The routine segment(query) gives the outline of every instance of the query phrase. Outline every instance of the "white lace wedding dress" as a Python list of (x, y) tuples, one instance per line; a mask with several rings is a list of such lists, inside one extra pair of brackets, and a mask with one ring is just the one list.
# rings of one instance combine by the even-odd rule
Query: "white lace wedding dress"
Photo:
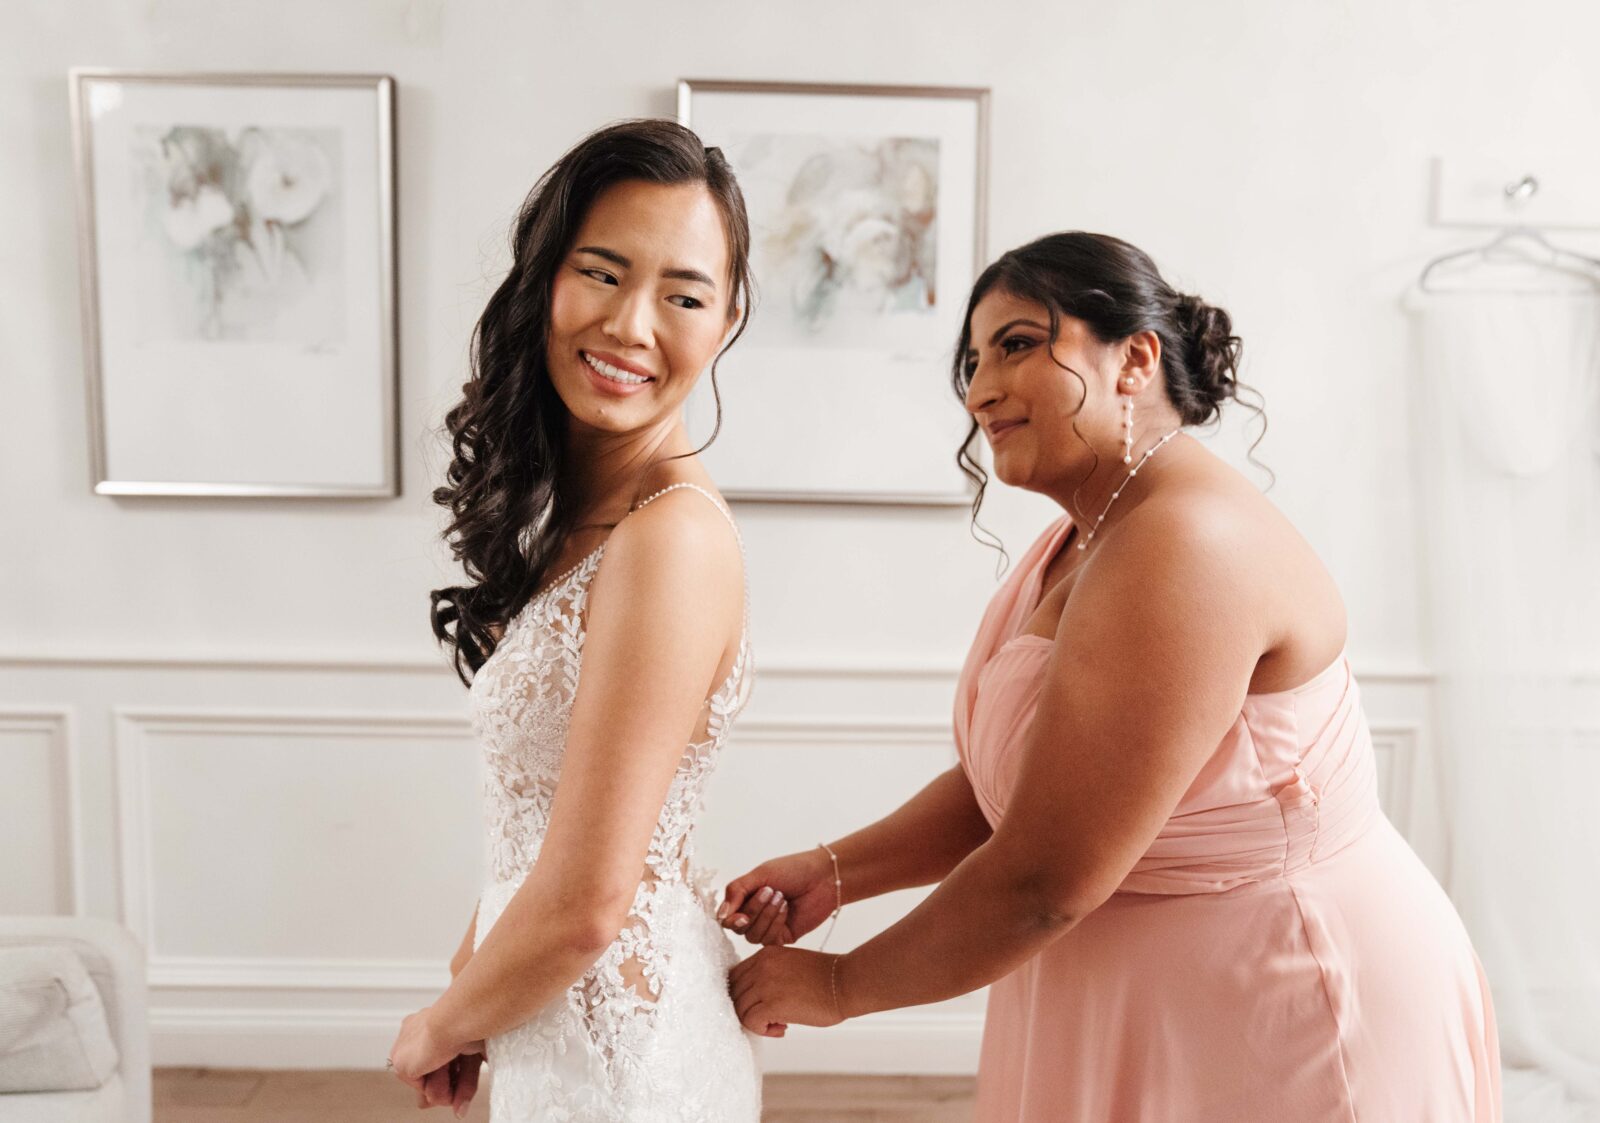
[[(749, 1037), (739, 1024), (728, 993), (727, 971), (738, 960), (731, 942), (714, 918), (714, 896), (692, 853), (693, 832), (705, 784), (750, 687), (748, 631), (743, 632), (732, 672), (704, 704), (696, 735), (686, 746), (652, 837), (630, 916), (618, 936), (589, 971), (529, 1021), (487, 1041), (492, 1123), (758, 1123), (761, 1085)], [(486, 799), (490, 876), (479, 905), (475, 943), (481, 943), (539, 856), (561, 767), (584, 641), (588, 591), (605, 549), (603, 545), (529, 601), (509, 622), (501, 641), (471, 683), (473, 721), (487, 756)], [(686, 486), (708, 497), (739, 532), (723, 505), (693, 484), (677, 484), (643, 501)]]

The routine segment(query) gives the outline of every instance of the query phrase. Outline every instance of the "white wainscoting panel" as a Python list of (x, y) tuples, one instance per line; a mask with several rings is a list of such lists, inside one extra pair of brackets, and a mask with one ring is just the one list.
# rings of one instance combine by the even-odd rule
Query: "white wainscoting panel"
[(1376, 766), (1379, 805), (1401, 835), (1407, 835), (1413, 814), (1413, 798), (1412, 785), (1418, 753), (1419, 726), (1409, 724), (1374, 725), (1371, 731)]
[[(121, 709), (117, 711), (116, 747), (126, 919), (150, 949), (152, 985), (370, 989), (375, 983), (407, 990), (441, 977), (440, 967), (464, 932), (482, 877), (478, 754), (465, 718), (425, 714)], [(415, 829), (426, 810), (429, 828)]]
[(0, 914), (70, 915), (81, 911), (81, 845), (78, 828), (78, 773), (71, 714), (66, 708), (0, 707), (0, 857)]
[[(35, 909), (69, 911), (90, 873), (86, 912), (124, 918), (149, 948), (156, 1063), (250, 1067), (380, 1067), (400, 1018), (437, 997), (482, 879), (480, 763), (460, 685), (427, 658), (239, 657), (227, 660), (154, 654), (8, 661), (0, 713), (0, 758), (17, 784), (0, 790), (0, 845), (29, 848), (48, 857), (20, 871), (8, 863), (0, 886)], [(948, 718), (957, 669), (953, 658), (900, 659), (818, 652), (771, 659), (757, 650), (757, 686), (710, 787), (699, 853), (716, 887), (768, 857), (811, 846), (878, 818), (956, 761)], [(797, 1027), (783, 1040), (762, 1042), (762, 1065), (776, 1072), (965, 1073), (975, 1070), (985, 1002), (981, 991), (940, 1005), (875, 1015), (824, 1032)], [(1373, 731), (1383, 805), (1402, 831), (1414, 832), (1430, 822), (1429, 682), (1420, 671), (1360, 674)], [(912, 890), (849, 907), (831, 938), (829, 950), (853, 948), (913, 908), (926, 891)], [(30, 704), (42, 696), (61, 700), (61, 710)]]
[(151, 1010), (153, 1063), (159, 1066), (284, 1069), (382, 1069), (402, 1019), (430, 1001), (425, 997), (408, 1004), (390, 1002), (387, 1006), (326, 1008), (302, 1004), (291, 1007), (236, 1005), (185, 1006), (165, 1004)]

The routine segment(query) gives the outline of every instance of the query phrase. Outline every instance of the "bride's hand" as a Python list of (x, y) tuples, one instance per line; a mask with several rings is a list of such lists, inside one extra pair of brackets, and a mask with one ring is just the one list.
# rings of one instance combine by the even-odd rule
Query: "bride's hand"
[(752, 943), (773, 945), (790, 943), (816, 928), (834, 909), (837, 901), (832, 859), (819, 847), (767, 861), (729, 884), (717, 915), (722, 927), (743, 935)]
[[(398, 1078), (417, 1091), (419, 1108), (456, 1103), (459, 1086), (458, 1080), (463, 1068), (455, 1063), (484, 1051), (482, 1041), (454, 1042), (444, 1040), (429, 1017), (430, 1010), (425, 1009), (405, 1017), (389, 1055), (389, 1064)], [(478, 1068), (474, 1063), (471, 1067), (470, 1086), (475, 1092)], [(465, 1111), (458, 1107), (458, 1115)]]
[(423, 1086), (419, 1094), (419, 1109), (437, 1106), (450, 1107), (457, 1118), (464, 1118), (479, 1087), (480, 1073), (485, 1057), (482, 1052), (461, 1053), (445, 1065), (424, 1076)]

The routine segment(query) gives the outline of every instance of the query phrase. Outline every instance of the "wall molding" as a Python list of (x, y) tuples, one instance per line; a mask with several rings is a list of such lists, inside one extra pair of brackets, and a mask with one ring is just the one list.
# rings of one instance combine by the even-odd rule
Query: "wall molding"
[(984, 1019), (983, 1013), (935, 1013), (912, 1008), (859, 1018), (827, 1029), (795, 1025), (782, 1040), (763, 1040), (759, 1057), (764, 1072), (785, 1073), (835, 1072), (856, 1074), (969, 1075), (977, 1073)]
[[(455, 672), (441, 651), (406, 654), (368, 652), (201, 650), (120, 650), (108, 648), (88, 648), (80, 650), (0, 650), (0, 667), (143, 668), (162, 670), (298, 671), (333, 671), (367, 673), (432, 673), (450, 677)], [(892, 656), (845, 659), (806, 657), (770, 658), (762, 654), (759, 669), (792, 677), (851, 675), (950, 678), (958, 676), (963, 656), (957, 653), (945, 658), (920, 659)]]
[(122, 669), (135, 668), (162, 670), (239, 670), (341, 671), (381, 673), (428, 672), (453, 674), (443, 654), (398, 655), (387, 653), (238, 650), (176, 650), (89, 648), (78, 650), (59, 649), (0, 651), (0, 667), (50, 667)]
[(0, 705), (0, 733), (44, 733), (50, 738), (51, 750), (62, 781), (59, 800), (52, 809), (54, 832), (65, 856), (64, 884), (57, 884), (57, 906), (72, 916), (86, 916), (82, 795), (80, 753), (73, 709), (62, 706), (34, 706)]
[[(402, 1017), (430, 1001), (449, 981), (444, 961), (257, 957), (163, 956), (153, 942), (152, 878), (148, 855), (147, 738), (173, 732), (184, 734), (263, 732), (288, 736), (317, 734), (436, 737), (471, 733), (464, 714), (148, 707), (116, 709), (117, 791), (126, 812), (120, 816), (129, 925), (143, 934), (149, 948), (155, 1063), (276, 1068), (380, 1068)], [(982, 1014), (945, 1014), (914, 1010), (889, 1012), (825, 1031), (795, 1029), (784, 1041), (763, 1042), (763, 1068), (776, 1072), (809, 1072), (966, 1074), (975, 1071), (982, 1029)], [(741, 718), (737, 733), (752, 744), (919, 745), (954, 751), (948, 719), (855, 717), (834, 713)], [(240, 991), (258, 993), (260, 1005), (239, 1002)], [(337, 1008), (321, 1007), (319, 1001), (340, 1003)]]
[(417, 1008), (367, 1009), (212, 1007), (155, 1007), (150, 1010), (153, 1064), (164, 1065), (278, 1069), (382, 1068), (403, 1018)]
[(254, 734), (266, 732), (290, 731), (292, 735), (321, 735), (368, 731), (405, 736), (428, 737), (471, 730), (466, 712), (316, 709), (304, 707), (273, 709), (258, 707), (172, 707), (116, 706), (112, 711), (120, 733), (124, 727), (139, 734), (212, 732)]
[[(157, 1065), (300, 1069), (381, 1069), (400, 1023), (416, 1007), (297, 1009), (222, 1006), (214, 1007), (162, 1007), (151, 1010), (154, 1060)], [(763, 1039), (756, 1044), (762, 1071), (779, 1073), (828, 1072), (859, 1074), (970, 1075), (976, 1071), (983, 1024), (981, 1012), (946, 1013), (908, 1010), (869, 1015), (829, 1029), (796, 1026), (781, 1040)]]
[(773, 744), (923, 744), (936, 742), (942, 745), (953, 745), (954, 738), (951, 721), (948, 717), (937, 719), (917, 717), (892, 718), (796, 715), (770, 717), (748, 713), (737, 720), (732, 736), (736, 741)]
[[(157, 1064), (282, 1068), (380, 1068), (400, 1021), (446, 985), (449, 972), (442, 961), (363, 958), (164, 956), (153, 942), (155, 875), (151, 863), (149, 763), (161, 735), (253, 734), (396, 739), (471, 737), (471, 722), (465, 706), (458, 712), (167, 706), (113, 707), (113, 749), (125, 920), (150, 947), (151, 1020)], [(982, 1010), (933, 1010), (890, 1011), (826, 1030), (795, 1027), (784, 1040), (761, 1042), (762, 1068), (774, 1072), (971, 1074), (975, 1070), (982, 1036)], [(918, 746), (954, 751), (947, 716), (855, 716), (837, 708), (822, 712), (745, 713), (736, 735), (753, 745)], [(1380, 721), (1371, 726), (1386, 798), (1399, 802), (1390, 815), (1402, 829), (1424, 729), (1416, 722)], [(801, 678), (859, 676), (864, 663), (773, 664), (763, 660), (764, 672)], [(877, 664), (880, 675), (955, 679), (954, 667)]]
[(1422, 733), (1421, 725), (1414, 722), (1372, 723), (1368, 720), (1378, 772), (1377, 783), (1384, 813), (1399, 833), (1408, 838), (1413, 816), (1414, 778), (1418, 766)]
[[(454, 672), (442, 653), (397, 654), (376, 652), (218, 649), (213, 651), (93, 648), (76, 649), (0, 650), (0, 667), (45, 668), (323, 672), (378, 674), (431, 674), (453, 678)], [(762, 651), (757, 672), (795, 679), (849, 677), (956, 680), (964, 659), (964, 652), (929, 658), (909, 658), (899, 653), (841, 659), (805, 653), (767, 655)], [(1429, 684), (1437, 677), (1434, 671), (1417, 663), (1377, 662), (1357, 666), (1358, 680), (1396, 684)], [(1578, 681), (1600, 683), (1599, 667), (1578, 673)]]
[(446, 960), (319, 959), (267, 957), (253, 958), (152, 956), (149, 967), (149, 982), (152, 988), (186, 989), (423, 992), (438, 992), (448, 985), (451, 978)]
[[(445, 962), (424, 960), (261, 958), (164, 955), (157, 946), (154, 928), (155, 873), (151, 866), (148, 773), (149, 737), (165, 734), (200, 735), (353, 736), (363, 739), (467, 737), (473, 732), (467, 714), (202, 707), (116, 707), (113, 712), (118, 834), (122, 871), (123, 923), (138, 934), (149, 952), (149, 984), (155, 988), (180, 989), (416, 992), (438, 990), (449, 982)], [(808, 715), (776, 718), (746, 717), (738, 721), (737, 736), (755, 744), (951, 745), (949, 721), (916, 718), (890, 719)]]
[[(197, 971), (210, 970), (214, 981), (193, 985), (251, 987), (258, 974), (250, 967), (230, 977), (229, 968), (263, 961), (163, 956), (156, 945), (153, 918), (154, 871), (151, 866), (149, 795), (149, 737), (162, 734), (278, 735), (283, 737), (336, 736), (389, 740), (471, 736), (471, 723), (466, 713), (348, 711), (295, 709), (154, 707), (113, 707), (113, 753), (117, 814), (117, 840), (122, 882), (122, 922), (140, 938), (148, 952), (152, 983), (167, 976), (169, 968), (176, 978), (193, 977)], [(372, 974), (373, 961), (356, 960), (351, 967), (358, 973)], [(389, 961), (379, 961), (378, 974), (393, 970)], [(403, 969), (392, 977), (409, 977)]]

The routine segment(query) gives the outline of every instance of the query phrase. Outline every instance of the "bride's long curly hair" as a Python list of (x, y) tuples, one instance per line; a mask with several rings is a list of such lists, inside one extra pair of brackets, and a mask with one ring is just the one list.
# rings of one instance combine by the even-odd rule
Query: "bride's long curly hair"
[[(750, 230), (742, 194), (725, 157), (687, 128), (667, 120), (649, 119), (616, 123), (585, 137), (541, 177), (524, 201), (513, 229), (511, 270), (489, 300), (472, 336), (471, 371), (460, 401), (444, 417), (454, 454), (443, 485), (432, 492), (433, 501), (452, 513), (444, 536), (471, 583), (432, 590), (430, 620), (436, 639), (453, 649), (453, 665), (465, 685), (496, 648), (491, 626), (502, 626), (539, 589), (576, 517), (559, 470), (566, 446), (568, 414), (548, 375), (547, 354), (553, 281), (592, 203), (610, 186), (628, 180), (668, 185), (702, 183), (717, 202), (724, 221), (730, 257), (729, 323), (738, 322), (717, 360), (748, 324), (753, 295), (749, 267)], [(713, 440), (722, 420), (714, 359), (710, 374), (717, 409)]]

